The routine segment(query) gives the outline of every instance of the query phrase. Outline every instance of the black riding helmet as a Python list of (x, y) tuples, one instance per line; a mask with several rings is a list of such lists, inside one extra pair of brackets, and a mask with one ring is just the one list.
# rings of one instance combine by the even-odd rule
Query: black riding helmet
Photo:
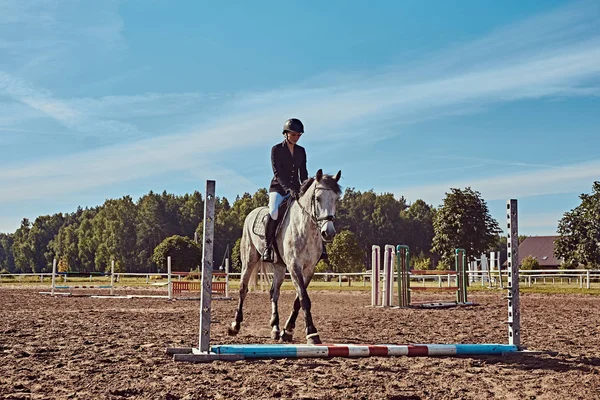
[(293, 118), (292, 119), (288, 119), (285, 123), (283, 129), (283, 134), (288, 133), (286, 132), (291, 131), (299, 133), (304, 133), (304, 128), (303, 124), (299, 119)]

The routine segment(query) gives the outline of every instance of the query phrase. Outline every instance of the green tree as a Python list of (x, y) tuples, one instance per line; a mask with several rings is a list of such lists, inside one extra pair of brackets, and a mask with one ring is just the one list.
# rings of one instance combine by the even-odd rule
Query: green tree
[(165, 238), (169, 236), (169, 229), (171, 224), (168, 220), (165, 201), (167, 196), (157, 194), (151, 191), (142, 197), (137, 201), (137, 211), (135, 223), (137, 257), (137, 263), (148, 266), (152, 263), (151, 258), (154, 250), (161, 242)]
[(579, 196), (581, 203), (576, 207), (570, 211), (565, 213), (563, 217), (559, 222), (558, 229), (559, 237), (555, 242), (555, 256), (560, 259), (564, 260), (564, 267), (569, 268), (576, 268), (580, 266), (596, 269), (600, 263), (600, 182), (594, 181), (591, 194), (582, 194)]
[(474, 259), (497, 243), (497, 235), (500, 231), (498, 223), (491, 217), (486, 203), (481, 197), (480, 193), (468, 187), (463, 190), (453, 188), (447, 193), (442, 205), (438, 210), (434, 219), (434, 227), (433, 250), (442, 256), (442, 265), (454, 265), (454, 249), (459, 248), (465, 249), (470, 260)]
[(202, 252), (200, 247), (194, 241), (189, 238), (178, 235), (174, 235), (163, 240), (155, 249), (153, 253), (152, 260), (155, 264), (159, 266), (159, 271), (165, 271), (167, 264), (167, 257), (171, 255), (172, 271), (188, 271), (196, 269), (202, 262)]
[(434, 235), (433, 221), (435, 214), (435, 209), (420, 198), (409, 206), (405, 213), (408, 220), (407, 222), (407, 226), (410, 232), (410, 236), (405, 244), (409, 245), (412, 253), (416, 254), (431, 255), (431, 248)]
[(340, 273), (361, 272), (365, 270), (364, 253), (357, 241), (353, 233), (347, 230), (345, 230), (338, 233), (335, 237), (332, 243), (326, 245), (329, 257), (329, 264), (333, 272)]
[(236, 241), (231, 252), (230, 267), (231, 268), (230, 272), (241, 272), (242, 267), (240, 254), (241, 237), (236, 240)]
[(61, 213), (50, 216), (39, 216), (34, 222), (29, 232), (28, 241), (30, 247), (33, 253), (33, 260), (32, 270), (43, 272), (47, 272), (51, 271), (53, 259), (57, 256), (51, 243), (64, 223), (65, 219)]
[(407, 207), (404, 197), (397, 200), (389, 193), (378, 195), (371, 190), (366, 192), (355, 191), (354, 189), (346, 189), (338, 207), (337, 214), (336, 227), (339, 231), (348, 230), (354, 233), (357, 241), (363, 252), (363, 263), (368, 263), (372, 245), (376, 244), (383, 247), (387, 244), (407, 244), (413, 236), (408, 228), (409, 220), (402, 216)]
[(204, 201), (201, 193), (195, 190), (194, 193), (190, 195), (186, 194), (182, 197), (182, 203), (180, 209), (179, 215), (181, 230), (181, 234), (187, 237), (193, 238), (196, 229), (203, 219), (204, 207)]
[[(137, 214), (136, 207), (130, 196), (126, 196), (121, 199), (116, 200), (108, 199), (100, 210), (91, 221), (94, 241), (97, 241), (98, 245), (95, 252), (95, 271), (105, 271), (109, 270), (111, 261), (114, 259), (120, 266), (131, 272), (137, 272), (141, 270), (137, 260), (135, 219)], [(146, 265), (142, 267), (146, 270)]]
[(16, 231), (13, 236), (13, 254), (15, 266), (15, 272), (20, 273), (27, 273), (34, 272), (35, 258), (35, 254), (29, 240), (29, 233), (31, 229), (31, 224), (28, 218), (24, 218), (21, 223), (21, 225)]
[(0, 270), (3, 270), (11, 272), (15, 272), (15, 267), (13, 253), (13, 235), (11, 234), (0, 233)]
[[(79, 225), (75, 230), (77, 245), (78, 271), (95, 271), (95, 255), (99, 244), (100, 236), (95, 236), (93, 228), (92, 221), (99, 210), (87, 210), (82, 213)], [(70, 269), (75, 266), (70, 265)]]

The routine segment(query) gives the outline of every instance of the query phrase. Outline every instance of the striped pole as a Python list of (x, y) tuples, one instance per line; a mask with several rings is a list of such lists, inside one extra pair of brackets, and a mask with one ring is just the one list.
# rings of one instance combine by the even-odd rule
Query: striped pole
[(240, 355), (246, 358), (294, 358), (317, 357), (325, 358), (336, 357), (378, 357), (401, 356), (415, 357), (438, 356), (483, 355), (500, 355), (518, 351), (518, 346), (502, 344), (425, 344), (403, 345), (363, 345), (351, 344), (317, 345), (273, 344), (268, 345), (258, 344), (240, 344), (236, 345), (211, 345), (211, 352), (217, 354)]
[(507, 250), (508, 296), (508, 338), (509, 344), (519, 346), (521, 345), (520, 334), (520, 310), (519, 287), (519, 262), (518, 249), (519, 245), (518, 238), (518, 211), (516, 199), (511, 199), (507, 201), (507, 225), (508, 231), (507, 246)]

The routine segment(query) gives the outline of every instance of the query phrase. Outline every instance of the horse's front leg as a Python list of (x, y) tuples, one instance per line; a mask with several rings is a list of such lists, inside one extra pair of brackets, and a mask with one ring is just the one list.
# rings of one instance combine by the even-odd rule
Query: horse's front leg
[(270, 290), (270, 294), (272, 306), (272, 315), (271, 319), (270, 324), (272, 328), (271, 335), (272, 339), (279, 340), (280, 338), (279, 316), (278, 307), (278, 301), (280, 294), (280, 288), (284, 279), (285, 275), (285, 269), (280, 267), (275, 266), (274, 273), (273, 282)]
[(311, 312), (311, 302), (307, 291), (307, 287), (310, 282), (311, 278), (305, 279), (302, 273), (302, 267), (296, 265), (290, 270), (293, 283), (296, 289), (297, 295), (294, 305), (294, 309), (286, 325), (285, 332), (286, 334), (288, 331), (288, 327), (293, 330), (298, 313), (297, 303), (299, 303), (305, 314), (306, 338), (308, 344), (320, 344), (321, 342), (319, 335), (315, 326), (314, 325)]
[(297, 294), (294, 302), (292, 311), (285, 325), (284, 330), (281, 336), (281, 340), (287, 342), (291, 342), (293, 339), (293, 330), (294, 330), (298, 314), (301, 307), (300, 299)]

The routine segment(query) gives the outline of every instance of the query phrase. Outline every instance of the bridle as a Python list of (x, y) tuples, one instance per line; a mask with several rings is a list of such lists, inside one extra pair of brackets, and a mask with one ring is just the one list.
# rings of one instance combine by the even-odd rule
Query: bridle
[(321, 217), (317, 215), (316, 198), (316, 193), (317, 189), (325, 191), (335, 191), (329, 188), (323, 187), (315, 187), (313, 195), (311, 201), (311, 207), (313, 211), (312, 213), (308, 211), (304, 208), (299, 200), (296, 200), (296, 202), (302, 211), (311, 218), (311, 219), (317, 226), (319, 230), (322, 230), (324, 224), (323, 221), (329, 222), (329, 221), (333, 222), (335, 220), (335, 216), (330, 214), (326, 216)]

